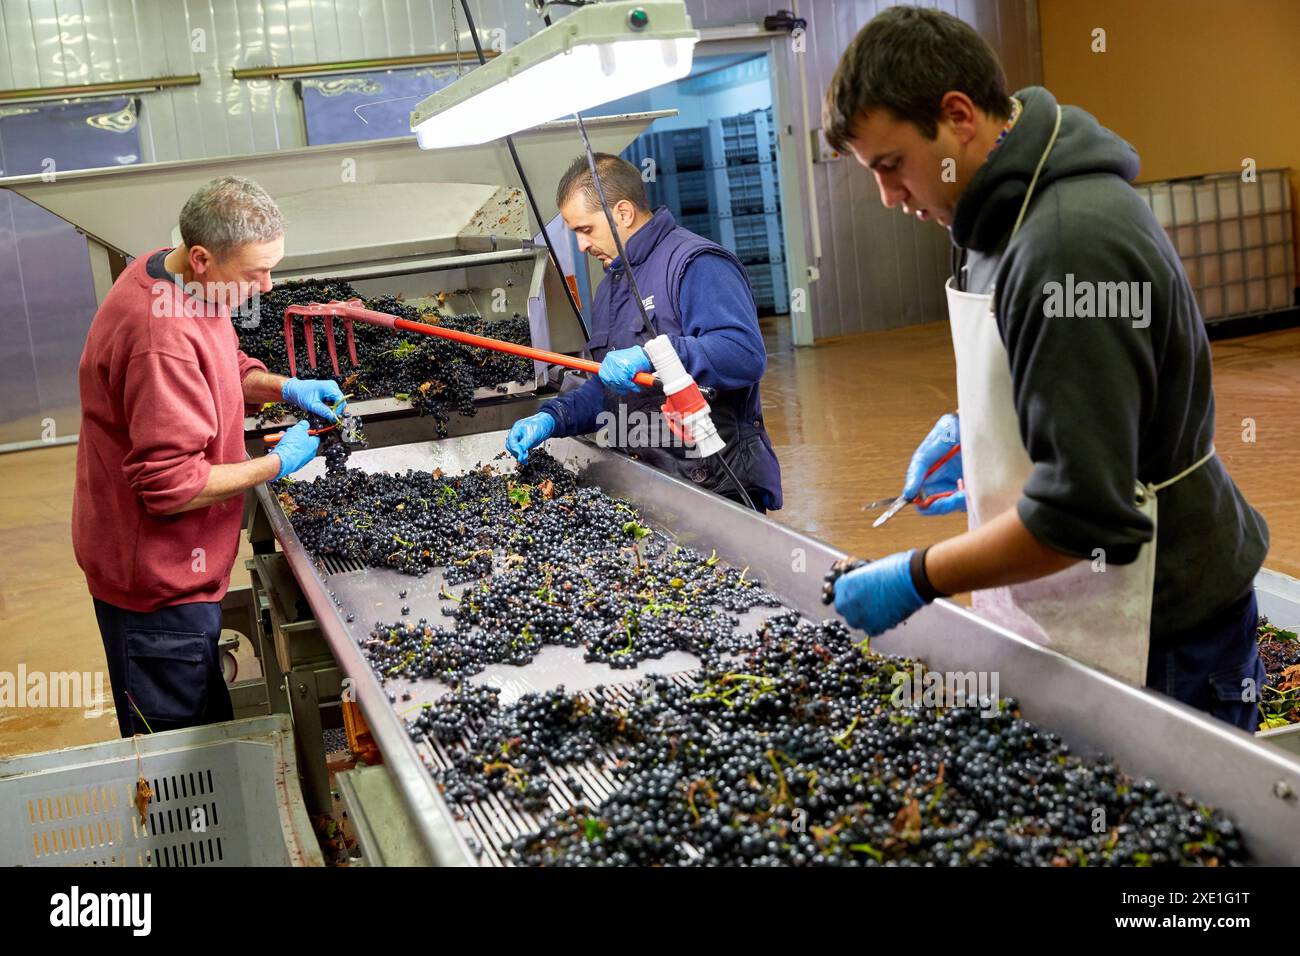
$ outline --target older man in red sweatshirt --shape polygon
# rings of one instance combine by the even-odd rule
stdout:
[[[74,550],[94,600],[122,736],[230,720],[233,712],[219,662],[220,609],[238,547],[243,492],[262,482],[284,477],[311,461],[319,446],[304,420],[289,430],[274,451],[258,459],[246,459],[242,424],[247,405],[283,400],[330,419],[343,396],[335,382],[286,379],[240,352],[229,311],[271,287],[270,272],[283,256],[285,223],[273,200],[255,183],[236,176],[210,181],[189,198],[179,216],[182,245],[136,258],[118,278],[93,319],[79,367],[82,416],[72,520]]]

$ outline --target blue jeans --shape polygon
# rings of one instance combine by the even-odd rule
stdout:
[[[224,721],[233,719],[232,704],[222,671],[217,644],[221,633],[221,607],[216,602],[199,602],[169,606],[147,613],[129,611],[95,599],[94,605],[104,645],[120,731],[123,737]]]
[[[1151,644],[1148,662],[1147,686],[1234,725],[1253,732],[1257,730],[1260,719],[1258,704],[1267,674],[1258,653],[1257,638],[1258,611],[1255,594],[1251,591],[1194,632]]]

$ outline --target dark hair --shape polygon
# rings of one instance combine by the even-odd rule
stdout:
[[[982,111],[1003,120],[1010,117],[1010,101],[1004,74],[995,52],[973,27],[950,14],[932,9],[898,6],[878,14],[861,29],[841,57],[823,101],[823,128],[826,139],[836,150],[846,150],[854,125],[864,113],[881,108],[889,109],[898,119],[913,122],[927,139],[935,139],[943,96],[952,91],[963,92]]]
[[[638,168],[616,155],[605,153],[594,153],[595,164],[606,198],[611,209],[622,200],[630,201],[637,210],[650,211],[643,180]],[[561,178],[557,188],[556,199],[557,206],[562,206],[577,192],[581,192],[588,210],[600,209],[599,195],[596,190],[586,156],[582,155],[574,160]]]

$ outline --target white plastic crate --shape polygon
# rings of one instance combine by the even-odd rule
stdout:
[[[771,213],[779,211],[780,204],[776,165],[772,162],[762,162],[757,164],[729,166],[726,171],[726,182],[729,195],[729,209],[733,216],[755,213]]]
[[[718,220],[720,235],[718,242],[737,254],[743,263],[784,261],[784,249],[780,218],[777,213],[735,216],[723,215]]]
[[[771,106],[749,112],[710,120],[710,135],[713,141],[712,160],[720,165],[726,165],[773,162],[777,153],[776,136]]]
[[[789,312],[789,299],[785,263],[781,262],[746,264],[745,269],[757,307],[761,311],[783,314]]]
[[[320,865],[324,862],[298,787],[292,728],[286,715],[269,715],[17,757],[0,762],[0,866],[39,866],[60,865],[187,867],[191,866]],[[142,819],[134,803],[140,775],[154,791]]]
[[[1294,239],[1287,169],[1258,170],[1255,183],[1243,182],[1239,173],[1214,174],[1185,181],[1170,181],[1142,184],[1135,187],[1168,234],[1196,292],[1203,318],[1208,322],[1287,309],[1295,305]]]
[[[1167,227],[1215,218],[1225,219],[1289,210],[1289,195],[1286,183],[1286,170],[1268,169],[1257,171],[1255,183],[1244,183],[1238,173],[1215,174],[1192,181],[1171,181],[1143,184],[1136,187],[1150,197],[1148,201],[1161,226]]]

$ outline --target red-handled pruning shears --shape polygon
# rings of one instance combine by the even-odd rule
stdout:
[[[278,443],[284,436],[284,431],[263,436],[263,439],[266,444],[271,445]],[[309,429],[308,434],[313,436],[317,436],[332,430],[338,427],[337,423],[318,429]]]
[[[308,434],[314,436],[320,435],[340,427],[340,421],[337,420],[330,425],[315,429],[309,429]],[[263,436],[264,442],[268,445],[273,445],[279,442],[286,432],[278,432]],[[353,395],[348,394],[331,406],[331,411],[336,411],[340,405]],[[348,441],[351,437],[348,433],[352,430],[344,426],[344,440]]]
[[[955,493],[951,491],[946,491],[923,497],[919,494],[911,499],[906,496],[900,496],[894,500],[887,510],[874,521],[872,527],[876,528],[881,526],[910,503],[915,501],[919,508],[926,508],[935,502]],[[961,446],[956,444],[930,466],[923,476],[922,485],[943,465],[949,461],[960,452]]]

